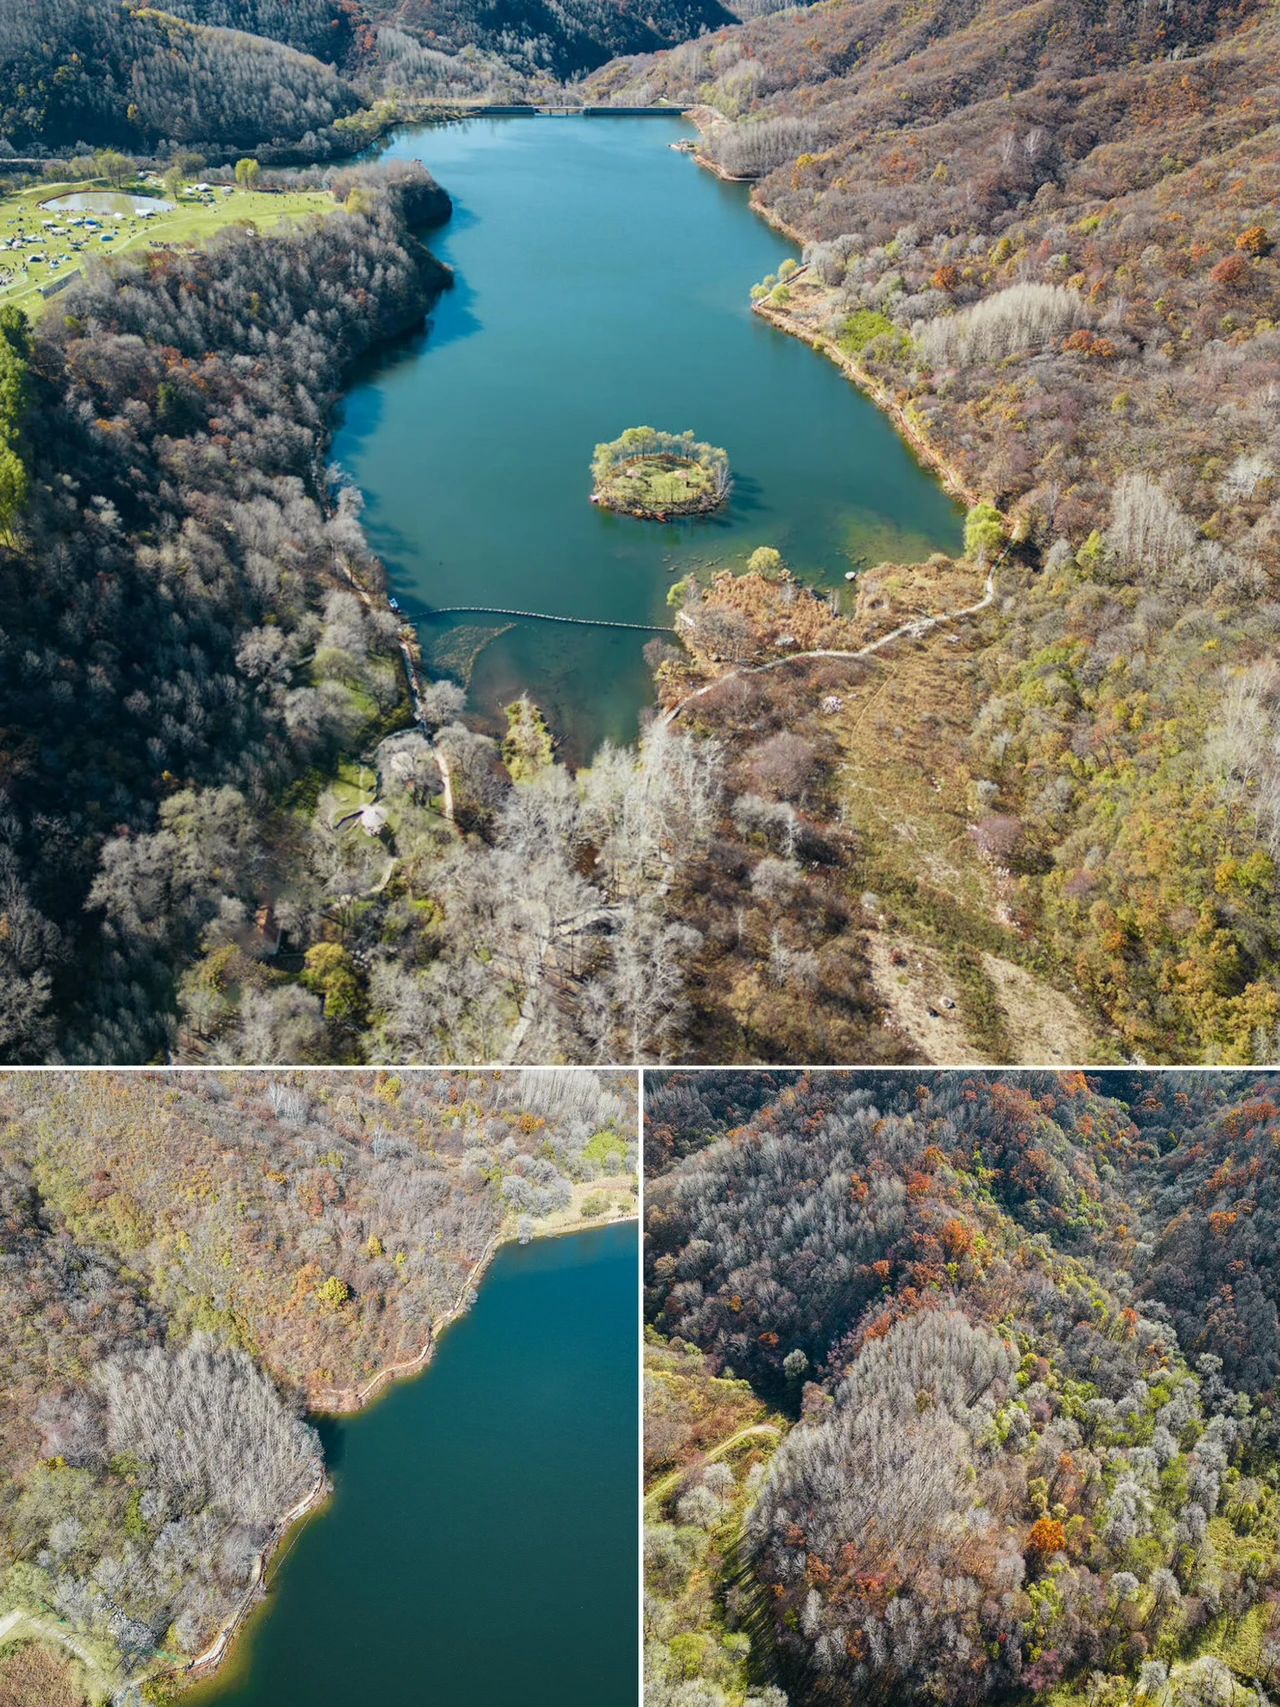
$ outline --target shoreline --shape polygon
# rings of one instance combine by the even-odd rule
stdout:
[[[276,1558],[283,1542],[328,1501],[333,1489],[327,1466],[322,1464],[321,1475],[312,1490],[279,1521],[256,1557],[252,1580],[231,1617],[221,1626],[210,1645],[175,1677],[181,1691],[212,1680],[251,1614],[263,1605],[273,1562],[278,1570],[283,1560]],[[473,1264],[452,1306],[431,1325],[430,1338],[415,1358],[387,1366],[375,1373],[362,1387],[329,1390],[340,1400],[331,1409],[309,1401],[307,1411],[310,1416],[341,1416],[358,1414],[395,1382],[423,1373],[431,1364],[441,1335],[470,1309],[469,1296],[504,1244],[520,1242],[518,1226],[499,1228]],[[635,1212],[595,1218],[581,1225],[550,1226],[533,1232],[527,1241],[573,1235],[640,1220],[638,1206]],[[353,1404],[340,1402],[347,1393],[356,1395]]]
[[[936,473],[947,491],[971,507],[982,498],[951,460],[909,418],[905,408],[889,392],[884,384],[822,332],[799,324],[783,308],[765,301],[753,304],[753,311],[779,330],[803,342],[832,361],[851,382],[892,420],[896,430],[922,461]],[[747,200],[751,211],[803,251],[810,239],[762,203],[753,187]],[[684,114],[704,138],[710,136],[718,124],[730,122],[706,104],[689,108]],[[751,180],[727,173],[696,144],[687,150],[698,166],[728,183],[755,183]]]
[[[762,203],[752,187],[748,199],[750,210],[802,250],[808,241],[803,234]],[[705,103],[699,103],[683,110],[682,115],[693,124],[702,138],[709,138],[718,124],[727,125],[731,122],[722,114]],[[697,144],[691,144],[679,151],[689,153],[699,166],[725,183],[754,185],[759,181],[747,176],[730,173],[702,151]]]
[[[909,417],[905,406],[894,397],[880,380],[844,351],[826,334],[796,322],[785,309],[766,300],[753,304],[753,311],[777,329],[799,340],[827,358],[892,421],[899,435],[937,476],[947,491],[970,507],[981,501],[981,496],[949,458]]]

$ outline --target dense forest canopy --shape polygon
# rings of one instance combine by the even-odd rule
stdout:
[[[392,619],[358,592],[381,579],[344,507],[332,508],[322,477],[327,416],[348,363],[376,340],[418,323],[447,276],[408,231],[406,213],[443,200],[420,167],[362,179],[348,210],[270,238],[231,231],[201,250],[172,250],[89,269],[32,337],[11,328],[24,513],[0,551],[5,749],[3,1011],[9,1059],[40,1058],[50,1044],[47,1005],[81,1006],[65,1046],[95,1062],[154,1053],[169,957],[207,905],[210,875],[229,863],[247,877],[278,791],[367,727],[395,718],[403,696]]]
[[[760,311],[851,365],[971,497],[999,505],[1014,545],[967,671],[975,726],[959,754],[972,826],[1007,873],[1007,903],[1114,1028],[1122,1049],[1151,1059],[1264,1060],[1274,1056],[1279,956],[1274,651],[1278,522],[1275,401],[1280,371],[1276,127],[1280,29],[1269,7],[1186,3],[1160,8],[977,1],[935,9],[859,0],[775,14],[660,55],[620,62],[590,80],[593,97],[699,102],[703,156],[724,173],[753,181],[756,206],[806,243],[801,271],[757,286]],[[704,721],[736,747],[738,722],[707,699]]]
[[[334,67],[346,53],[338,48],[326,63],[290,42],[322,35],[314,6],[303,10],[284,41],[222,25],[221,18],[242,14],[256,23],[258,11],[281,23],[292,8],[193,5],[175,13],[124,6],[113,0],[5,0],[0,9],[0,134],[11,153],[47,155],[106,145],[146,152],[184,146],[253,150],[295,145],[311,158],[345,150],[333,125],[358,111],[362,99]]]
[[[468,47],[493,53],[519,71],[567,80],[600,66],[620,54],[644,52],[682,42],[733,21],[739,9],[720,0],[649,0],[642,8],[609,0],[436,0],[364,0],[369,12],[422,43],[439,43],[455,53]]]
[[[635,1168],[635,1082],[555,1072],[499,1075],[7,1075],[0,1078],[0,1315],[0,1617],[18,1611],[17,1641],[54,1635],[49,1653],[79,1659],[93,1683],[114,1690],[153,1671],[178,1671],[204,1650],[253,1585],[258,1555],[284,1516],[325,1484],[321,1447],[302,1407],[352,1408],[372,1375],[430,1352],[437,1324],[469,1300],[472,1270],[496,1236],[565,1214],[577,1184]],[[0,1688],[12,1685],[9,1649],[0,1653]]]
[[[746,1075],[651,1075],[645,1108],[681,1157],[649,1183],[646,1314],[669,1347],[650,1368],[659,1431],[650,1548],[652,1707],[680,1701],[681,1678],[702,1677],[710,1705],[779,1687],[799,1701],[1026,1699],[1189,1702],[1265,1700],[1280,1652],[1280,1560],[1277,1556],[1275,1179],[1279,1119],[1274,1075],[794,1074],[758,1107]],[[702,1411],[725,1419],[721,1443],[691,1428]],[[698,1593],[692,1573],[716,1559],[719,1590]],[[725,1666],[723,1649],[753,1657],[745,1673]]]
[[[201,24],[267,38],[335,66],[355,69],[372,44],[367,18],[358,0],[179,0],[163,8],[176,16]]]
[[[560,85],[618,55],[670,46],[732,22],[736,12],[715,0],[653,0],[641,9],[613,0],[523,0],[390,3],[380,0],[181,0],[160,8],[120,0],[2,0],[0,15],[0,155],[48,159],[107,146],[149,156],[196,148],[223,159],[240,152],[303,164],[356,152],[397,117],[455,99],[526,100],[555,95]]]

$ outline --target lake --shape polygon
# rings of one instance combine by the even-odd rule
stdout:
[[[432,607],[489,605],[638,623],[670,623],[665,594],[679,572],[714,561],[739,567],[757,545],[775,545],[807,580],[839,588],[851,566],[960,548],[962,513],[877,410],[824,358],[750,313],[749,288],[797,250],[748,208],[747,186],[723,183],[670,145],[693,132],[677,117],[483,118],[395,132],[385,155],[421,159],[455,200],[454,219],[425,240],[457,273],[457,287],[438,303],[428,333],[397,344],[359,374],[340,419],[333,455],[366,494],[366,529],[440,673],[458,675],[499,617],[430,617]],[[474,713],[491,721],[514,694],[527,688],[577,759],[604,737],[630,741],[651,694],[642,633],[522,621],[476,655],[470,683]],[[612,515],[592,507],[589,467],[594,446],[639,423],[694,435],[728,450],[736,486],[723,513],[667,525]]]
[[[220,1673],[182,1701],[229,1707],[503,1707],[636,1707],[638,1696],[638,1314],[636,1225],[623,1224],[501,1249],[481,1281],[475,1307],[447,1332],[424,1375],[393,1387],[368,1412],[320,1423],[336,1491],[330,1504],[300,1530],[261,1609]]]

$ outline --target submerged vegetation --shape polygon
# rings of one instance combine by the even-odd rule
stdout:
[[[1266,1702],[1280,1651],[1275,1297],[1271,1220],[1279,1186],[1277,1084],[1240,1075],[798,1074],[762,1090],[739,1075],[701,1076],[651,1075],[645,1117],[668,1135],[664,1170],[647,1178],[646,1313],[654,1331],[647,1376],[649,1707],[696,1699],[707,1707],[876,1700],[1098,1702],[1124,1707]]]
[[[592,503],[642,519],[666,520],[675,517],[709,513],[727,501],[732,483],[728,456],[724,450],[695,440],[691,430],[679,435],[647,427],[628,428],[617,440],[596,446],[592,464]]]

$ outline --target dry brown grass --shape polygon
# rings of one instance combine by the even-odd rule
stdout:
[[[61,1662],[41,1645],[29,1643],[0,1659],[0,1707],[85,1707],[86,1698],[69,1666]]]
[[[1091,1026],[1069,998],[1030,967],[1039,949],[1018,881],[981,857],[970,832],[977,810],[969,733],[980,702],[972,636],[947,630],[888,649],[850,689],[828,723],[842,751],[841,792],[849,821],[861,838],[865,884],[879,898],[867,951],[876,989],[895,1025],[926,1058],[941,1064],[984,1061],[1073,1062],[1097,1058]]]
[[[851,612],[834,610],[826,597],[790,577],[775,580],[754,572],[721,571],[702,592],[702,609],[727,611],[744,620],[748,637],[740,659],[727,660],[702,644],[696,619],[681,632],[694,661],[691,669],[670,669],[662,683],[664,704],[671,705],[700,680],[733,674],[735,670],[779,656],[816,650],[856,651],[913,617],[943,614],[970,606],[981,597],[985,574],[975,565],[936,554],[923,564],[881,563],[859,576]]]

